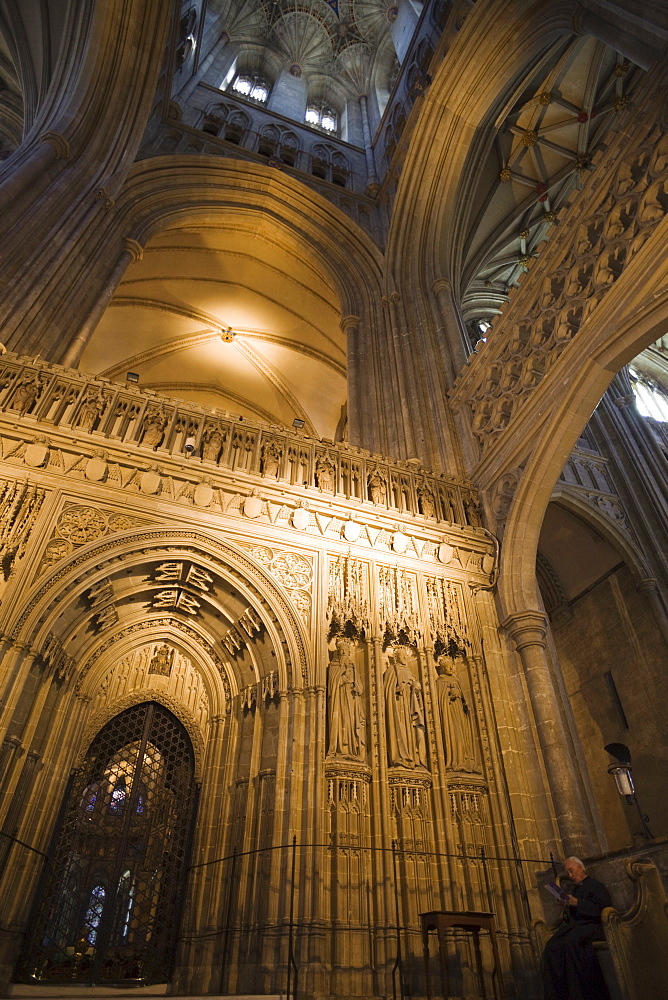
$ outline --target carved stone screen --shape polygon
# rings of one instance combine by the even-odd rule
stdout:
[[[22,978],[47,982],[165,982],[170,973],[178,922],[178,903],[184,871],[195,796],[193,752],[186,730],[167,709],[151,701],[130,708],[110,720],[93,740],[81,769],[72,776],[34,924],[34,933],[24,956]]]

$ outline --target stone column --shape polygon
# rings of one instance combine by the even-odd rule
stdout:
[[[443,277],[435,279],[430,289],[434,293],[445,334],[443,341],[449,352],[449,380],[451,384],[469,358],[470,352],[462,318],[457,307],[451,282]]]
[[[372,145],[372,139],[368,116],[367,96],[363,93],[359,98],[359,102],[361,114],[367,174],[367,194],[375,195],[378,190],[378,177],[376,169]]]
[[[378,942],[377,965],[379,977],[379,993],[385,993],[384,983],[389,981],[391,957],[396,950],[396,936],[391,929],[394,921],[395,904],[393,887],[394,883],[392,856],[389,850],[392,842],[389,802],[387,743],[383,705],[382,637],[375,636],[367,641],[369,669],[371,684],[371,717],[368,732],[371,743],[372,780],[371,787],[371,812],[372,846],[379,852],[376,873],[376,887],[380,912],[375,920],[382,930],[376,932]],[[386,981],[383,972],[389,974]]]
[[[348,423],[348,439],[351,444],[357,445],[368,439],[368,407],[364,405],[363,386],[367,380],[363,377],[363,371],[366,367],[368,373],[368,358],[360,337],[360,317],[353,315],[348,315],[341,318],[340,323],[341,329],[346,336],[347,360],[347,377],[348,399],[347,409]]]
[[[34,782],[38,772],[43,766],[40,755],[34,751],[29,751],[26,756],[21,773],[14,791],[13,797],[2,827],[2,832],[4,836],[0,837],[0,873],[4,871],[11,849],[13,841],[19,829],[25,808],[28,803]]]
[[[0,306],[4,344],[19,353],[38,351],[52,359],[90,309],[105,278],[109,239],[115,224],[115,214],[110,211],[132,166],[147,127],[163,65],[170,23],[162,0],[120,0],[116,3],[90,4],[77,0],[71,4],[71,16],[64,19],[60,59],[37,119],[44,124],[41,134],[33,127],[0,176],[0,200],[3,228],[0,238],[0,265],[6,284]]]
[[[4,791],[5,785],[10,782],[16,761],[20,755],[21,740],[14,736],[6,736],[0,747],[0,790]]]
[[[592,848],[584,802],[581,793],[576,761],[569,751],[571,742],[563,721],[560,702],[552,678],[552,669],[547,642],[548,621],[545,615],[538,611],[529,610],[509,615],[501,624],[515,645],[522,662],[538,735],[554,805],[558,827],[566,854],[591,854]]]
[[[193,74],[185,83],[179,92],[178,97],[183,105],[187,102],[216,60],[228,45],[230,39],[228,33],[223,31],[220,37],[203,60],[199,64],[196,71]],[[226,70],[229,70],[232,61],[227,62]],[[233,59],[236,52],[231,53]]]
[[[136,240],[126,237],[123,241],[123,248],[117,259],[116,263],[104,286],[92,311],[78,333],[68,346],[62,358],[56,361],[65,367],[72,368],[77,367],[82,355],[123,276],[129,264],[142,258],[143,254],[143,248]]]
[[[0,710],[0,727],[6,729],[10,726],[17,705],[23,694],[25,684],[37,654],[27,643],[15,642],[12,650],[8,653],[3,662],[3,675],[7,679]]]
[[[273,85],[267,104],[268,110],[273,111],[297,122],[303,125],[307,105],[308,87],[307,80],[302,74],[301,67],[295,64],[292,68],[281,70]]]

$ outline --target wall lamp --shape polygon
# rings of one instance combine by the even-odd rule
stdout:
[[[649,827],[649,817],[642,811],[635,792],[635,788],[631,773],[631,753],[628,747],[620,743],[611,743],[603,747],[616,761],[609,765],[607,769],[609,774],[613,776],[619,794],[625,797],[627,804],[636,806],[640,819],[645,839],[649,841],[654,839]]]

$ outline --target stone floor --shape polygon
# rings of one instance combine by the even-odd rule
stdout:
[[[88,998],[114,998],[118,1000],[129,997],[138,998],[161,998],[167,996],[167,984],[132,988],[108,986],[72,985],[37,985],[13,984],[8,996],[25,998],[29,1000],[88,1000]],[[260,997],[235,995],[234,1000],[283,1000],[283,995],[273,995]],[[178,1000],[202,1000],[201,996],[179,996]],[[208,995],[206,1000],[230,1000],[230,997],[219,997]]]

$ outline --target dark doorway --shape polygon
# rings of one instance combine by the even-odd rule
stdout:
[[[167,709],[152,701],[128,709],[108,722],[91,743],[82,768],[72,775],[33,925],[34,929],[21,963],[20,978],[48,982],[124,982],[147,983],[165,982],[169,978],[173,961],[189,837],[195,805],[194,761],[191,742],[183,726]]]

